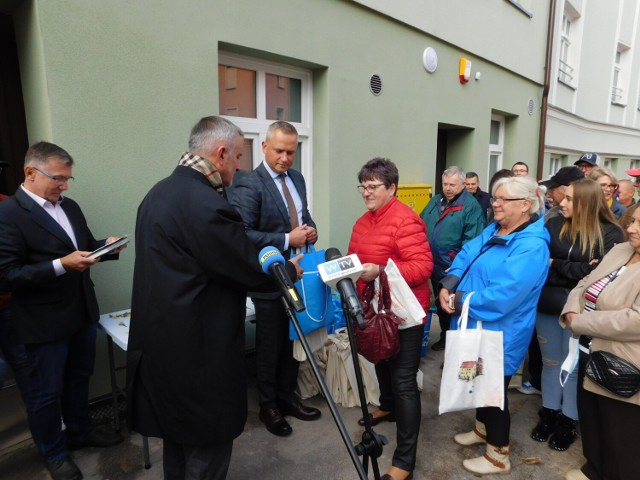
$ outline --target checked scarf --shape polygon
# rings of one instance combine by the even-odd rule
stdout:
[[[203,158],[189,152],[185,152],[180,158],[179,165],[192,168],[201,173],[205,176],[216,191],[226,199],[226,195],[220,174],[216,168],[209,162]]]

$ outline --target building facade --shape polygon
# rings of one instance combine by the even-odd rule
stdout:
[[[584,151],[597,152],[600,157],[599,164],[609,167],[621,178],[626,178],[625,169],[640,168],[640,2],[636,0],[614,0],[603,2],[596,0],[557,0],[555,12],[553,55],[550,67],[551,75],[545,144],[545,164],[543,177],[547,178],[561,167],[573,164]]]

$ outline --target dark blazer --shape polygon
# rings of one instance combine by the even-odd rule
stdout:
[[[99,315],[95,293],[88,268],[84,272],[70,271],[57,277],[51,261],[63,257],[76,250],[69,236],[51,216],[19,187],[14,195],[0,204],[0,290],[13,292],[12,319],[17,340],[24,344],[55,341],[72,335],[88,322],[97,322]],[[80,251],[91,251],[106,243],[94,239],[79,205],[66,196],[61,204],[74,231]]]
[[[290,249],[284,251],[285,235],[292,230],[290,220],[284,200],[266,167],[261,163],[258,167],[239,181],[234,187],[234,193],[231,202],[241,215],[248,235],[258,249],[268,246],[273,246],[280,250],[286,258],[290,258]],[[290,168],[287,172],[293,182],[302,201],[302,222],[314,228],[316,225],[308,210],[306,187],[305,181],[301,173]]]
[[[164,438],[178,443],[194,445],[228,442],[243,432],[247,413],[246,361],[244,357],[244,336],[247,289],[272,289],[274,281],[262,272],[258,262],[258,252],[245,233],[243,222],[236,210],[218,193],[201,173],[188,167],[178,166],[173,173],[150,190],[138,209],[136,228],[136,254],[133,284],[131,321],[127,357],[127,387],[131,428],[145,435]]]

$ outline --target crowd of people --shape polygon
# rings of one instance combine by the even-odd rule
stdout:
[[[634,180],[618,180],[611,170],[598,164],[598,154],[585,152],[574,165],[561,168],[548,180],[537,182],[523,161],[496,172],[483,192],[479,175],[452,165],[442,173],[440,190],[419,215],[397,199],[400,174],[391,159],[373,157],[357,172],[358,188],[367,211],[354,223],[347,253],[358,255],[364,269],[356,288],[360,295],[392,260],[425,312],[434,301],[442,335],[431,348],[445,350],[448,329],[456,329],[465,299],[469,309],[469,329],[482,320],[484,329],[503,332],[504,407],[477,407],[472,430],[454,435],[453,441],[462,446],[485,445],[485,454],[462,461],[463,468],[476,475],[510,472],[510,421],[507,387],[528,356],[529,387],[542,395],[539,416],[530,437],[563,452],[581,435],[585,465],[566,473],[566,479],[640,479],[640,468],[633,457],[640,444],[640,392],[623,397],[601,386],[591,375],[592,352],[604,352],[638,367],[640,363],[640,213],[634,199],[634,187],[640,189],[640,168],[626,171]],[[264,162],[234,183],[243,151],[244,133],[228,120],[214,116],[201,118],[191,130],[187,152],[180,155],[175,170],[150,190],[137,210],[132,309],[127,357],[127,407],[129,428],[144,435],[162,438],[164,479],[225,479],[235,438],[242,433],[247,417],[247,375],[243,359],[245,302],[249,295],[255,304],[257,321],[256,354],[259,418],[271,434],[282,437],[294,433],[287,416],[310,422],[322,416],[320,410],[304,405],[296,393],[298,362],[293,358],[288,319],[273,278],[262,271],[256,252],[271,245],[283,253],[283,268],[292,283],[301,276],[298,260],[318,238],[317,227],[308,209],[305,177],[293,168],[299,137],[293,125],[279,120],[271,125],[262,144]],[[89,272],[100,261],[117,259],[122,248],[96,259],[90,251],[116,240],[116,236],[96,241],[78,204],[63,195],[72,180],[73,158],[62,147],[41,141],[28,149],[24,165],[25,180],[12,197],[0,196],[0,345],[24,400],[34,442],[53,480],[78,480],[83,477],[69,452],[74,448],[112,446],[123,440],[119,434],[94,427],[88,410],[89,379],[93,371],[98,307]],[[413,476],[420,442],[421,404],[417,378],[426,316],[418,325],[399,325],[399,353],[374,365],[380,389],[379,405],[361,425],[396,422],[396,449],[383,480],[404,480]],[[574,355],[577,367],[565,370],[564,361]],[[0,360],[0,385],[6,367]],[[233,198],[226,195],[233,183]]]

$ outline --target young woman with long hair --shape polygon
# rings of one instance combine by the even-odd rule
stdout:
[[[567,450],[577,437],[578,412],[577,403],[578,372],[570,373],[563,387],[559,381],[561,366],[568,353],[571,331],[560,326],[558,319],[570,291],[578,282],[595,268],[602,258],[615,244],[623,241],[623,233],[605,200],[598,182],[588,179],[580,179],[565,187],[565,199],[560,203],[561,215],[550,219],[546,224],[550,234],[550,269],[537,307],[536,327],[543,360],[542,381],[543,408],[539,411],[540,420],[531,433],[533,439],[542,442],[548,441],[550,448],[561,451]]]

